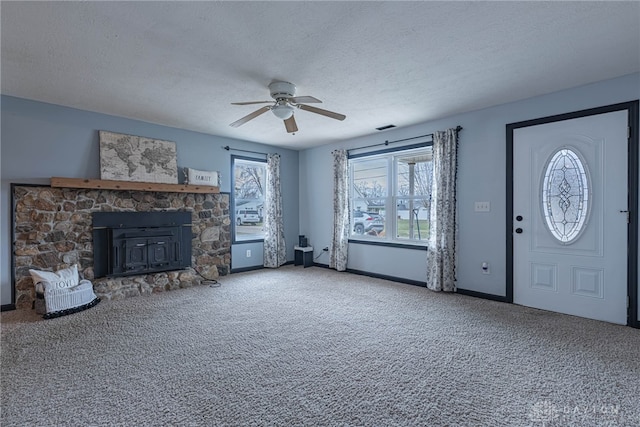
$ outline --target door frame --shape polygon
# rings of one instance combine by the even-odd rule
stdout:
[[[638,318],[638,220],[639,162],[639,100],[615,104],[508,124],[506,126],[506,235],[507,239],[506,280],[506,301],[513,304],[514,280],[514,214],[513,205],[514,169],[513,158],[514,130],[521,128],[618,111],[628,111],[628,196],[629,222],[627,238],[628,255],[627,260],[627,284],[628,296],[627,325],[640,329],[640,322]]]

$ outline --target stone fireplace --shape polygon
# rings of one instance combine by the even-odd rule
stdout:
[[[95,293],[102,299],[117,299],[198,285],[205,279],[213,279],[229,274],[231,259],[231,237],[228,194],[156,192],[121,190],[58,188],[46,186],[14,184],[12,188],[14,215],[13,271],[16,308],[31,308],[36,295],[28,270],[32,268],[43,270],[58,270],[76,263],[83,277],[93,282]],[[100,240],[106,236],[125,251],[118,254],[120,262],[113,267],[105,267],[104,260],[113,256]],[[142,215],[150,218],[146,225],[124,225],[123,218],[139,219]]]

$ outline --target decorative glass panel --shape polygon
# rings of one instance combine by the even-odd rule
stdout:
[[[556,239],[565,244],[573,242],[584,228],[588,217],[590,184],[586,166],[576,152],[566,148],[562,148],[553,154],[544,172],[542,191],[542,209],[548,229]]]

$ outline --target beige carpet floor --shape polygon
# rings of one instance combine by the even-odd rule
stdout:
[[[104,301],[90,310],[45,321],[30,311],[1,313],[1,426],[639,426],[640,422],[640,330],[461,295],[435,293],[423,288],[324,269],[287,266],[277,270],[262,270],[221,277],[221,287],[202,286],[118,301]]]

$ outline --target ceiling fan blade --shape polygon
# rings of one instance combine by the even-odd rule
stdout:
[[[265,106],[244,117],[230,124],[231,127],[238,127],[249,121],[270,110],[272,108],[269,106]]]
[[[298,107],[298,108],[318,114],[322,115],[338,120],[343,120],[347,117],[345,115],[326,110],[315,107],[302,104],[296,106]]]
[[[296,96],[298,97],[294,97],[288,98],[289,101],[295,103],[322,103],[322,101],[314,97],[310,96]]]
[[[247,105],[256,104],[267,103],[271,103],[274,101],[251,101],[249,102],[240,102],[230,103],[233,105]]]
[[[293,114],[291,117],[285,120],[284,121],[286,129],[288,133],[293,133],[299,130],[298,129],[295,119]]]

